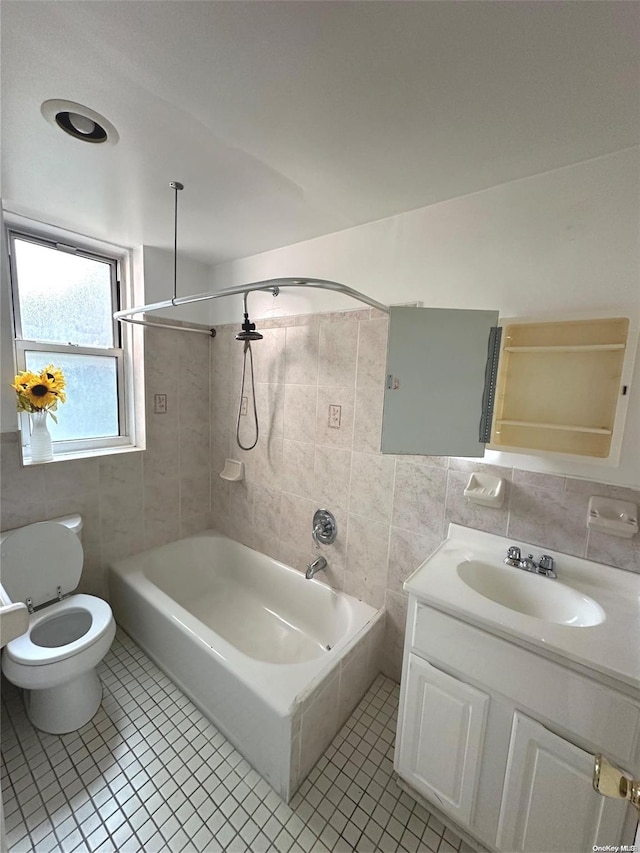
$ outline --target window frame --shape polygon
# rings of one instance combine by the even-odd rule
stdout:
[[[108,264],[110,268],[112,313],[127,306],[131,296],[130,266],[131,258],[128,250],[52,227],[33,228],[9,221],[6,228],[9,263],[9,282],[12,311],[15,364],[17,371],[26,370],[26,352],[63,353],[115,358],[118,413],[118,435],[52,441],[54,461],[144,448],[144,442],[135,439],[144,437],[144,428],[136,430],[136,411],[134,403],[137,382],[134,377],[134,333],[113,319],[113,347],[96,347],[23,338],[15,246],[16,239]],[[30,457],[30,429],[28,413],[18,412],[18,418],[21,440],[23,464],[32,464]]]

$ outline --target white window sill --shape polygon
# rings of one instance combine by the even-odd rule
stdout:
[[[22,448],[22,463],[23,467],[29,467],[39,465],[46,465],[58,462],[64,462],[73,460],[140,452],[144,450],[144,447],[133,445],[121,445],[64,452],[54,452],[54,458],[48,462],[36,462],[32,461],[27,448]]]

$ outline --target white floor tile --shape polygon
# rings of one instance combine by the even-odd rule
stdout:
[[[398,788],[393,777],[393,750],[399,686],[380,675],[288,806],[250,766],[243,757],[121,630],[98,670],[104,686],[103,704],[92,721],[80,730],[60,737],[36,731],[26,718],[18,690],[3,681],[2,723],[3,795],[10,853],[79,853],[84,850],[99,853],[218,853],[329,853],[419,853],[427,850],[459,853],[460,838]]]

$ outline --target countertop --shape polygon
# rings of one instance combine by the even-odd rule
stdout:
[[[405,590],[427,604],[502,637],[513,640],[532,650],[539,649],[549,656],[570,661],[632,687],[640,692],[640,575],[548,549],[450,523],[447,539],[439,547],[404,583]],[[557,580],[531,574],[531,581],[541,584],[562,583],[594,600],[604,610],[605,618],[599,624],[583,627],[555,623],[521,613],[493,601],[468,586],[458,574],[457,567],[464,562],[473,560],[504,567],[503,559],[509,545],[518,545],[524,555],[545,553],[555,557]]]

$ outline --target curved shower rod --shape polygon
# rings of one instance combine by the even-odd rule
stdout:
[[[272,290],[276,296],[279,289],[285,287],[310,287],[338,292],[351,297],[369,306],[388,313],[389,307],[343,284],[329,280],[310,278],[281,278],[250,283],[189,296],[180,297],[115,312],[113,316],[115,320],[139,325],[193,332],[215,336],[215,329],[206,329],[185,325],[172,325],[145,320],[133,319],[134,315],[217,298],[235,295],[245,295],[251,291]]]

